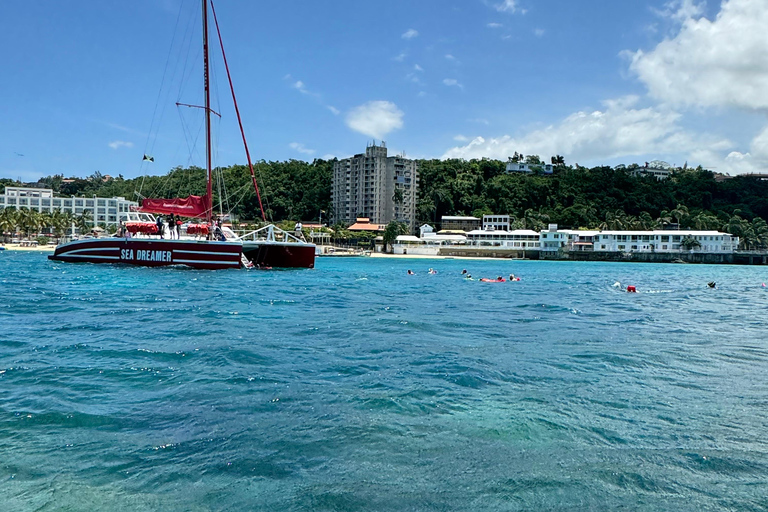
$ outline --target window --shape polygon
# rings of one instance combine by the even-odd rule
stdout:
[[[662,245],[662,249],[665,250],[669,247],[665,244],[666,245]]]
[[[669,236],[667,235],[663,236],[661,236],[661,242],[669,242]]]
[[[637,250],[637,245],[632,245],[632,250]]]
[[[625,250],[626,245],[618,245],[618,250],[622,251]]]

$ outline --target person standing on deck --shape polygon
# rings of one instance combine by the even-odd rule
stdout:
[[[157,234],[159,235],[161,239],[164,238],[163,233],[163,219],[161,215],[159,215],[156,219]]]

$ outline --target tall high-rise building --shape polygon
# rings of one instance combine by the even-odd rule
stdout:
[[[337,161],[334,165],[332,186],[333,222],[352,223],[358,217],[368,217],[373,224],[386,224],[394,220],[406,223],[411,231],[415,229],[416,217],[416,205],[418,197],[418,163],[403,156],[387,156],[386,144],[382,140],[381,145],[369,144],[364,154],[358,154],[350,158]]]

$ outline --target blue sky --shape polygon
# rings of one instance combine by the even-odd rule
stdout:
[[[516,151],[543,156],[564,155],[567,162],[588,165],[628,163],[660,159],[679,166],[686,162],[733,174],[764,170],[768,164],[768,37],[766,0],[727,0],[721,3],[690,0],[613,1],[609,0],[391,0],[387,2],[218,0],[216,7],[253,158],[271,160],[346,157],[362,151],[369,140],[386,140],[391,151],[414,157],[505,158]],[[176,165],[203,165],[200,111],[175,107],[174,102],[201,103],[199,0],[85,0],[77,2],[8,0],[0,4],[0,43],[6,49],[0,91],[0,177],[32,179],[51,174],[86,176],[96,171],[114,175],[163,174]],[[245,163],[220,57],[214,64],[216,109],[223,115],[216,128],[215,164]],[[140,163],[145,150],[155,157],[154,165]]]

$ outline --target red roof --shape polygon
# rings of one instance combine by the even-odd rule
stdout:
[[[350,231],[383,231],[385,228],[385,226],[371,223],[368,218],[358,218],[356,223],[352,225],[347,229]]]

